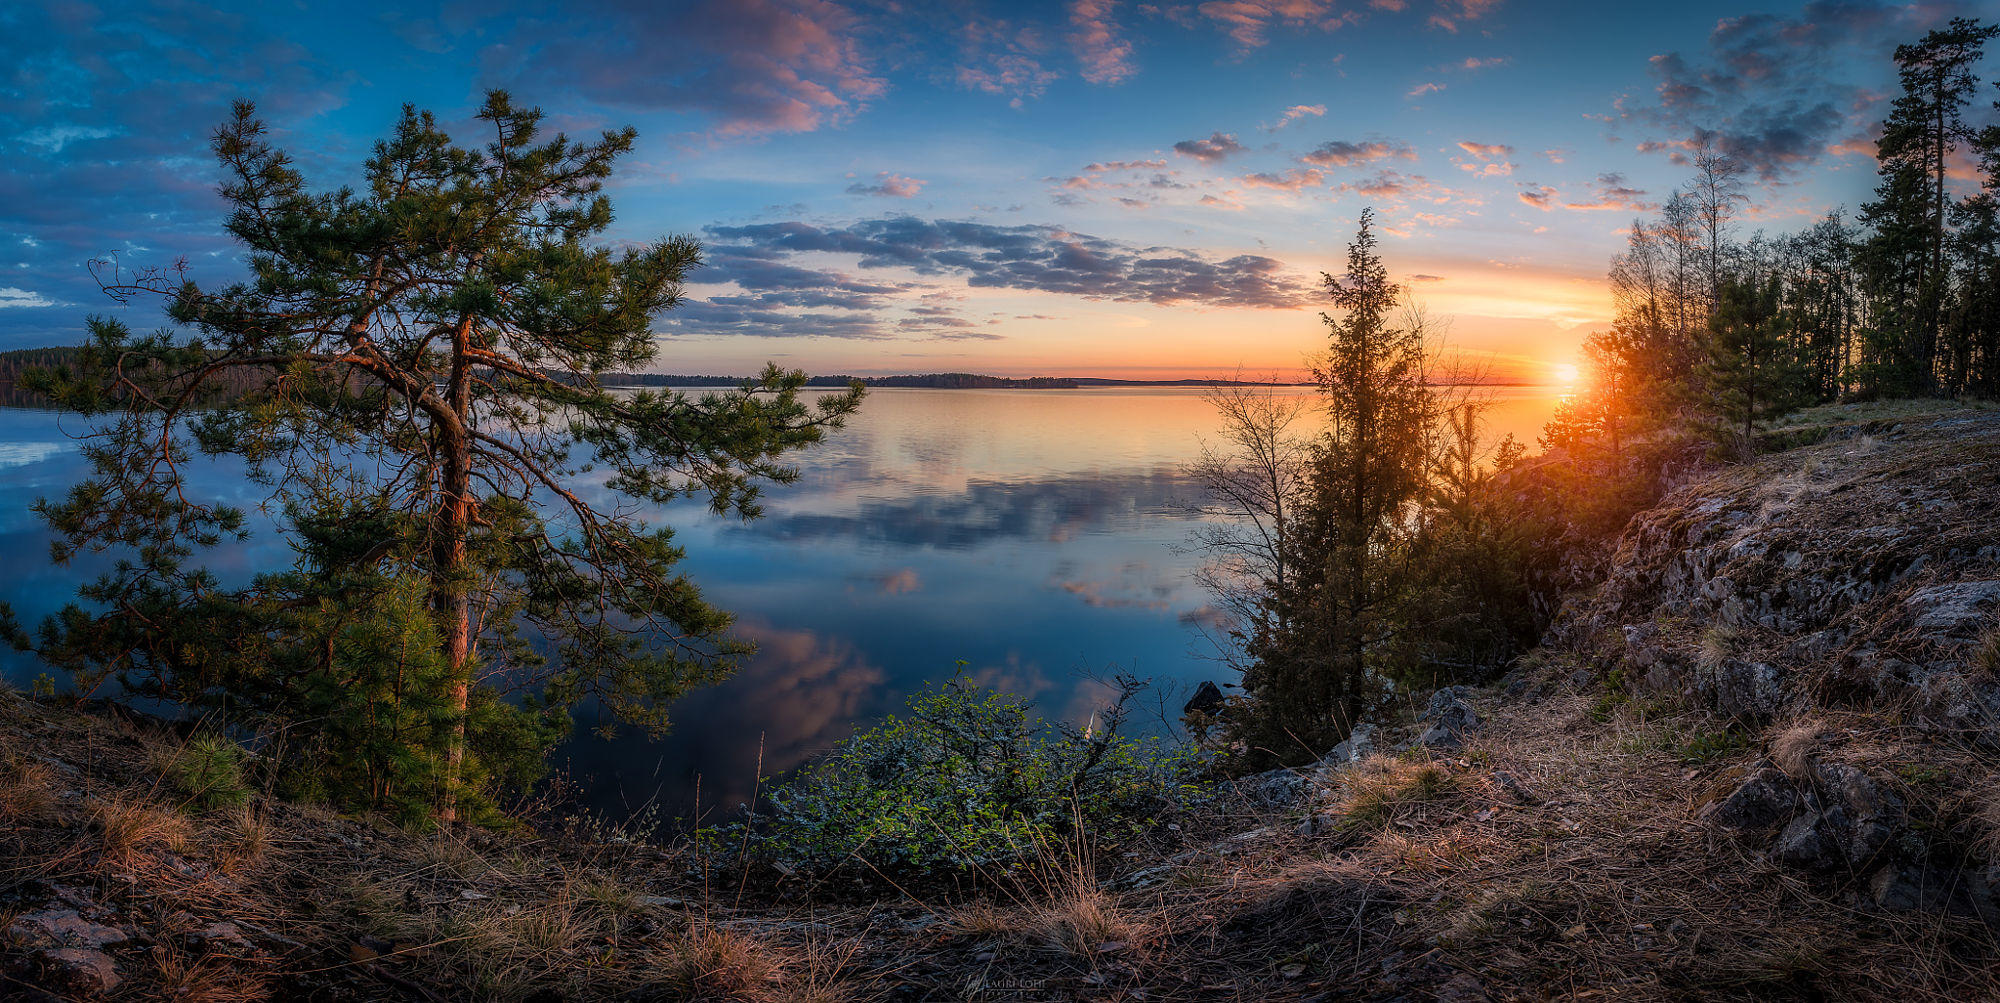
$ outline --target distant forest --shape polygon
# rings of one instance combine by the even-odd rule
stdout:
[[[866,377],[835,375],[810,377],[807,386],[844,389],[857,379],[871,388],[971,389],[1072,389],[1101,386],[1207,387],[1268,385],[1261,381],[1194,379],[1149,381],[1080,377],[1047,377],[1009,378],[967,373],[938,373]],[[80,347],[48,347],[0,352],[0,391],[13,391],[24,370],[33,368],[75,365],[80,360]],[[744,376],[628,373],[606,373],[599,376],[599,385],[662,387],[736,387],[751,379]],[[563,374],[551,372],[558,379]]]

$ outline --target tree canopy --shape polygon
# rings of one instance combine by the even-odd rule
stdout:
[[[664,729],[677,694],[723,677],[748,648],[684,573],[671,531],[650,522],[673,499],[704,494],[716,513],[757,515],[760,484],[796,479],[785,455],[814,443],[859,405],[860,386],[808,400],[805,374],[775,369],[729,392],[612,391],[600,376],[646,368],[657,356],[654,316],[676,305],[702,251],[689,236],[607,245],[614,209],[602,186],[635,138],[630,128],[587,141],[541,136],[541,115],[493,91],[478,114],[486,143],[458,146],[429,113],[407,106],[392,135],[376,144],[359,189],[315,190],[245,102],[214,135],[230,232],[246,249],[247,280],[208,288],[181,266],[134,274],[100,262],[100,282],[119,301],[155,297],[178,327],[139,337],[117,320],[96,318],[82,358],[32,379],[57,405],[94,417],[85,448],[93,476],[39,509],[56,532],[55,558],[112,546],[130,555],[41,631],[43,655],[88,677],[112,673],[134,694],[224,706],[250,720],[311,721],[322,745],[359,758],[359,794],[453,817],[511,748],[541,747],[588,700],[622,721]],[[227,589],[194,559],[200,550],[249,531],[245,510],[191,493],[187,466],[196,455],[240,457],[298,555],[297,567]]]

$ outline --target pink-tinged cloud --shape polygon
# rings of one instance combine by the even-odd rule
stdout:
[[[1203,16],[1222,25],[1241,51],[1266,45],[1269,26],[1274,22],[1295,26],[1317,25],[1329,29],[1341,24],[1339,17],[1330,18],[1331,4],[1320,0],[1213,0],[1197,7]]]
[[[1110,17],[1117,5],[1117,0],[1073,0],[1070,9],[1071,34],[1070,43],[1082,67],[1082,77],[1091,83],[1109,85],[1120,83],[1136,74],[1138,68],[1132,63],[1133,45],[1118,33]]]
[[[1306,116],[1323,117],[1326,112],[1326,105],[1301,105],[1292,106],[1285,109],[1277,123],[1269,127],[1267,131],[1277,131],[1284,128],[1296,120]]]
[[[1324,176],[1320,170],[1292,168],[1279,174],[1266,172],[1249,174],[1238,179],[1245,187],[1269,189],[1288,192],[1297,192],[1307,188],[1317,188],[1323,184]]]
[[[993,94],[1015,94],[1017,105],[1020,97],[1039,97],[1060,74],[1047,69],[1031,57],[1016,53],[993,56],[987,66],[962,66],[958,69],[956,80],[961,87]]]
[[[902,198],[913,198],[920,194],[922,189],[928,182],[889,172],[879,172],[874,183],[857,182],[846,189],[849,194]]]
[[[1446,89],[1444,84],[1435,82],[1424,82],[1411,89],[1406,95],[1406,99],[1416,99],[1430,93],[1438,92]]]
[[[1245,207],[1241,202],[1226,196],[1233,196],[1235,192],[1224,192],[1225,197],[1218,197],[1214,195],[1203,195],[1199,200],[1199,204],[1206,206],[1232,211],[1243,211]]]
[[[1488,144],[1462,140],[1457,146],[1472,156],[1473,160],[1454,159],[1454,163],[1462,170],[1484,177],[1497,177],[1511,175],[1515,167],[1510,158],[1514,155],[1514,148],[1504,144]]]
[[[1476,71],[1505,65],[1511,61],[1508,57],[1489,57],[1485,58],[1469,57],[1458,63],[1454,64],[1452,68],[1464,71]]]
[[[1407,6],[1406,0],[1370,0],[1369,6],[1374,9],[1395,13],[1405,10]]]
[[[1500,7],[1500,0],[1438,0],[1438,11],[1427,20],[1431,26],[1456,33],[1460,22],[1476,20]]]
[[[850,119],[887,90],[855,39],[860,27],[847,7],[822,0],[707,0],[690,9],[668,5],[636,5],[606,28],[625,43],[606,46],[598,35],[566,35],[537,39],[535,46],[489,47],[490,73],[530,72],[553,75],[589,96],[617,105],[706,112],[715,119],[711,135],[726,138],[808,131]],[[675,58],[663,61],[657,48],[642,41],[673,38]],[[510,52],[529,52],[520,68],[504,66]]]
[[[1094,162],[1084,168],[1085,173],[1098,174],[1119,171],[1149,169],[1158,170],[1166,167],[1166,161],[1159,159],[1149,160],[1118,160]]]
[[[1302,163],[1319,167],[1350,167],[1393,158],[1411,160],[1417,159],[1416,151],[1406,144],[1384,141],[1369,141],[1358,143],[1336,140],[1326,142],[1299,158]]]
[[[1598,211],[1619,210],[1639,212],[1652,208],[1644,199],[1646,191],[1630,187],[1622,173],[1609,172],[1598,175],[1594,187],[1593,198],[1586,202],[1565,202],[1564,208],[1576,211]]]
[[[1524,204],[1537,209],[1546,211],[1555,207],[1554,199],[1557,193],[1553,187],[1535,184],[1523,183],[1518,197]]]
[[[1236,153],[1243,152],[1245,148],[1237,140],[1233,134],[1225,134],[1218,131],[1212,134],[1208,139],[1198,140],[1186,140],[1175,143],[1173,148],[1178,153],[1205,163],[1216,163]]]

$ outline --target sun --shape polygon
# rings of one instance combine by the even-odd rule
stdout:
[[[1562,386],[1575,386],[1581,378],[1581,372],[1577,365],[1570,363],[1558,363],[1551,366],[1550,371],[1555,383]]]

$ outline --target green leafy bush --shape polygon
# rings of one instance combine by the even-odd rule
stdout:
[[[757,854],[807,868],[826,868],[858,855],[877,868],[944,870],[1009,866],[1079,836],[1105,849],[1142,831],[1150,821],[1199,795],[1192,753],[1154,740],[1136,740],[1118,733],[1139,683],[1121,676],[1118,700],[1085,728],[1047,724],[1019,697],[984,689],[962,677],[926,689],[907,703],[907,713],[855,734],[768,796],[767,804],[746,822],[710,832],[727,846],[743,838]]]

